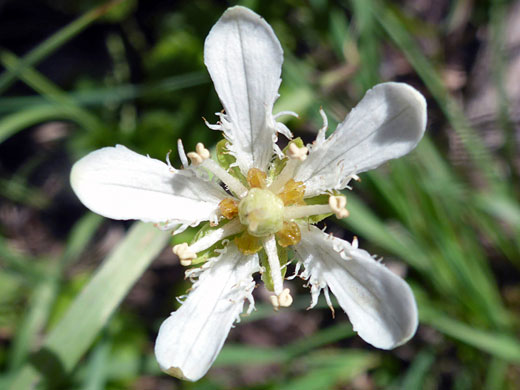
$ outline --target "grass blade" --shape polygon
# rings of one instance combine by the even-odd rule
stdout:
[[[131,287],[166,244],[170,235],[156,229],[152,224],[136,223],[121,243],[108,257],[56,326],[48,335],[39,351],[33,355],[31,362],[19,371],[10,385],[9,389],[16,390],[33,389],[34,385],[44,379],[52,388],[54,383],[59,381],[63,375],[70,372],[90,346],[98,334],[105,325]]]
[[[32,50],[26,55],[15,69],[7,70],[0,76],[0,94],[4,93],[20,74],[29,67],[35,65],[47,57],[56,50],[78,34],[94,21],[108,12],[113,7],[120,3],[123,0],[115,0],[100,6],[88,12],[68,25],[62,28]]]

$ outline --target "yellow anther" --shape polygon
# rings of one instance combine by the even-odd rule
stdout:
[[[175,254],[179,257],[181,265],[186,266],[188,266],[192,264],[192,260],[193,260],[197,257],[195,252],[192,251],[187,243],[180,243],[182,244],[175,245],[172,249],[173,253]]]
[[[296,159],[300,161],[304,161],[307,158],[308,148],[304,146],[300,148],[293,142],[294,143],[290,143],[287,152],[288,157],[292,159]]]
[[[238,215],[238,204],[236,200],[229,198],[224,198],[219,204],[219,208],[222,215],[223,216],[227,219],[231,220],[232,219]]]
[[[251,189],[252,188],[265,188],[266,186],[266,177],[267,177],[266,173],[256,168],[251,168],[248,172],[247,177],[247,181]]]
[[[303,200],[304,195],[305,191],[305,185],[300,181],[297,182],[292,179],[290,179],[285,185],[283,190],[277,195],[283,202],[285,206],[299,204],[305,204]]]
[[[329,202],[328,202],[331,209],[335,214],[338,219],[345,218],[349,216],[349,212],[348,211],[345,207],[347,203],[346,197],[342,196],[330,196],[329,198]]]
[[[280,294],[276,296],[274,295],[270,297],[271,303],[276,311],[281,307],[289,307],[293,303],[293,299],[288,288],[286,288]]]
[[[197,151],[193,152],[188,152],[187,157],[191,160],[192,164],[196,165],[200,165],[203,161],[210,158],[210,154],[209,150],[205,148],[204,144],[199,142],[196,146],[195,150]]]
[[[242,234],[234,238],[234,242],[237,247],[243,254],[247,255],[251,255],[256,253],[262,249],[262,245],[260,239],[251,235],[245,230]]]
[[[284,222],[283,228],[276,233],[277,243],[282,247],[286,247],[297,244],[301,239],[301,232],[299,226],[294,222]]]

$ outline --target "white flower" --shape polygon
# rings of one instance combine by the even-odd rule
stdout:
[[[138,219],[178,230],[206,221],[193,242],[177,245],[173,249],[184,265],[197,265],[186,272],[194,285],[181,307],[162,324],[155,347],[157,360],[164,372],[194,382],[205,374],[219,353],[230,329],[243,311],[245,300],[249,301],[249,312],[253,309],[253,273],[260,272],[267,288],[273,291],[272,304],[276,310],[292,303],[290,291],[283,286],[287,257],[287,247],[292,247],[297,256],[297,271],[303,266],[302,278],[308,280],[312,295],[311,308],[315,305],[322,290],[330,307],[329,288],[336,297],[360,336],[375,347],[386,349],[394,348],[412,338],[417,326],[417,310],[413,294],[406,283],[365,251],[357,248],[357,242],[349,243],[321,232],[312,224],[333,213],[340,218],[348,216],[345,197],[338,192],[360,173],[372,169],[389,160],[405,155],[415,147],[424,133],[426,121],[426,104],[422,95],[406,84],[394,83],[379,84],[369,91],[329,138],[325,138],[326,118],[323,112],[324,125],[313,144],[305,147],[299,139],[292,140],[283,152],[276,145],[278,132],[291,139],[292,133],[271,114],[281,80],[282,49],[272,29],[260,16],[244,7],[234,7],[227,10],[212,29],[205,43],[205,62],[225,110],[216,126],[208,124],[211,129],[222,131],[226,140],[217,147],[218,162],[211,159],[209,151],[201,144],[186,156],[179,140],[179,151],[184,167],[179,170],[157,160],[137,154],[120,145],[92,152],[74,165],[71,175],[72,187],[82,202],[93,211],[113,219]]]

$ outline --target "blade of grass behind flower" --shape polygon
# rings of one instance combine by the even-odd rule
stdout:
[[[352,231],[370,239],[373,243],[405,260],[414,267],[426,273],[432,270],[428,257],[407,232],[401,229],[396,225],[390,227],[381,221],[357,196],[352,193],[348,193],[348,203],[351,213],[349,218],[338,220],[339,224],[348,228]]]
[[[18,75],[19,78],[41,95],[58,103],[65,104],[71,104],[72,102],[64,92],[52,82],[40,74],[40,73],[30,66],[26,66]],[[20,63],[21,63],[20,59],[12,53],[7,51],[0,52],[0,62],[5,68],[14,72],[17,68],[21,67]]]
[[[108,379],[108,370],[109,366],[108,363],[110,359],[111,339],[108,334],[103,334],[100,341],[94,347],[86,363],[86,374],[84,378],[83,384],[79,390],[102,390],[106,389],[106,383]]]
[[[19,175],[14,175],[9,178],[9,180],[0,177],[0,196],[6,199],[8,199],[18,204],[23,204],[38,209],[45,209],[50,204],[50,198],[39,189],[32,186],[27,185]]]
[[[34,354],[30,360],[16,375],[9,388],[11,390],[23,390],[32,388],[43,379],[52,384],[59,381],[62,377],[71,371],[90,346],[100,331],[105,325],[131,287],[166,244],[170,235],[158,230],[150,224],[135,223],[124,239],[108,257],[70,307],[58,324],[53,328],[45,339],[39,351]]]
[[[474,227],[464,222],[467,217],[467,212],[473,209],[467,190],[459,192],[458,187],[464,187],[464,183],[457,183],[453,176],[450,182],[436,183],[434,177],[429,177],[428,173],[423,171],[422,167],[432,162],[425,161],[419,151],[414,154],[417,163],[411,164],[404,160],[393,161],[385,178],[379,171],[368,173],[370,183],[378,189],[378,193],[390,204],[394,203],[394,212],[424,253],[438,253],[437,259],[431,264],[434,270],[432,279],[436,281],[441,294],[457,298],[462,305],[468,305],[476,316],[487,322],[502,326],[508,324],[508,317],[505,312],[496,282],[481,248],[481,243],[474,231]],[[450,196],[444,196],[444,188]],[[453,190],[447,187],[453,185]]]
[[[86,247],[102,221],[101,217],[89,212],[86,216],[79,220],[72,230],[67,241],[67,245],[63,253],[58,261],[48,261],[46,265],[45,275],[38,279],[29,299],[29,305],[25,311],[26,313],[20,323],[10,348],[8,366],[8,371],[13,371],[20,367],[25,360],[31,348],[35,343],[37,337],[42,331],[47,323],[51,310],[59,291],[61,276],[65,266],[70,262],[77,259]]]
[[[371,11],[369,2],[365,0],[351,0],[353,17],[358,35],[358,46],[361,65],[356,73],[355,78],[358,82],[362,91],[366,91],[380,81],[379,68],[381,62],[380,55],[380,49],[381,41],[378,36],[376,19]]]
[[[431,366],[435,363],[435,356],[434,352],[430,350],[424,349],[417,354],[414,358],[411,365],[408,369],[403,379],[402,384],[399,388],[403,390],[411,390],[424,389],[426,380],[430,371]]]
[[[508,368],[509,364],[503,360],[496,358],[491,359],[491,360],[487,370],[486,377],[484,385],[484,390],[489,390],[504,389],[505,380],[508,373]]]
[[[163,79],[158,82],[139,85],[131,84],[125,84],[108,87],[100,87],[87,90],[73,91],[67,93],[67,98],[77,106],[101,106],[111,103],[119,103],[140,97],[150,96],[156,94],[162,94],[207,83],[209,78],[204,72],[191,72]],[[0,113],[7,113],[45,104],[48,100],[41,96],[22,96],[16,97],[0,98]]]
[[[379,357],[375,354],[364,351],[357,351],[351,349],[347,351],[336,350],[316,351],[309,354],[301,360],[300,364],[305,367],[305,371],[294,379],[285,383],[280,387],[286,390],[317,389],[328,389],[335,388],[339,385],[348,383],[356,377],[370,369],[375,367],[379,362]]]
[[[34,107],[6,116],[0,120],[0,143],[14,134],[31,126],[50,120],[69,120],[78,124],[87,130],[92,131],[96,129],[98,125],[97,121],[92,122],[90,116],[86,116],[82,110],[73,107],[56,104],[47,104]]]
[[[94,21],[104,15],[112,8],[123,0],[114,0],[98,7],[86,13],[66,26],[59,30],[37,46],[26,55],[16,68],[4,71],[0,76],[0,94],[3,94],[5,91],[27,67],[36,65],[82,31]]]
[[[424,304],[423,300],[417,299],[420,303],[420,318],[421,322],[429,325],[446,335],[486,352],[497,357],[512,363],[520,364],[520,342],[515,337],[503,332],[492,332],[485,331],[447,316],[440,310],[434,308],[430,305]]]
[[[493,0],[489,6],[491,41],[490,39],[491,55],[491,71],[494,83],[497,93],[498,112],[497,114],[499,123],[504,135],[504,154],[510,166],[514,167],[517,154],[517,143],[515,139],[515,127],[510,115],[512,107],[510,107],[509,98],[506,88],[506,77],[508,74],[507,64],[506,41],[505,36],[510,20],[507,16],[508,9],[514,5],[502,0]],[[511,169],[510,174],[514,180],[518,183],[517,169]]]
[[[473,163],[495,188],[501,187],[501,180],[497,176],[495,167],[496,165],[482,141],[468,122],[461,108],[446,88],[440,76],[431,63],[420,50],[416,42],[401,21],[393,8],[377,0],[371,0],[371,9],[374,15],[391,39],[407,58],[443,111],[451,125],[460,138]]]

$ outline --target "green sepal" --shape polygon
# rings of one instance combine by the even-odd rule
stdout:
[[[268,175],[270,179],[273,179],[279,175],[282,171],[286,164],[289,158],[285,157],[281,159],[280,158],[276,158],[273,162],[269,171]],[[303,140],[299,137],[297,137],[289,142],[287,146],[284,148],[282,152],[283,152],[285,156],[290,144],[292,143],[296,144],[301,149],[304,145],[305,147]]]
[[[265,271],[262,273],[261,278],[267,290],[273,292],[274,288],[273,282],[271,276],[271,271],[268,260],[267,255],[263,248],[259,253],[258,252],[261,266],[265,268]],[[285,266],[288,261],[288,256],[287,249],[282,247],[277,244],[277,251],[281,269],[281,273],[282,279],[284,278],[286,273],[287,267]]]
[[[246,179],[241,172],[238,166],[229,167],[236,162],[236,158],[229,152],[228,145],[228,141],[225,139],[223,139],[217,143],[216,148],[216,152],[217,160],[221,167],[228,171],[231,175],[239,180],[243,185],[248,186],[247,180]]]

